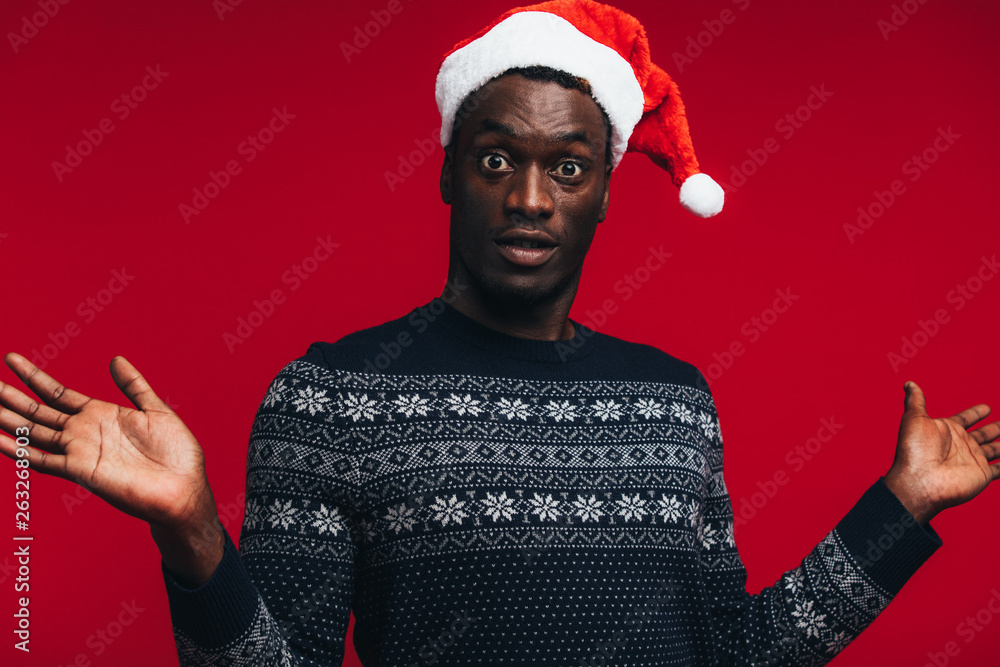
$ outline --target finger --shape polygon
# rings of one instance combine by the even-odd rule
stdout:
[[[21,355],[12,352],[5,355],[5,362],[28,387],[48,405],[67,413],[74,414],[90,401],[89,397],[67,388],[39,369],[27,359]]]
[[[0,406],[4,407],[22,417],[30,423],[42,424],[56,430],[61,430],[66,420],[70,416],[29,397],[12,386],[0,381]]]
[[[0,454],[16,460],[25,459],[29,461],[28,467],[33,470],[62,478],[68,479],[66,464],[67,459],[66,455],[48,453],[31,445],[21,446],[14,440],[4,435],[0,435]],[[27,456],[17,454],[18,448],[27,451]],[[22,444],[25,439],[21,439]]]
[[[121,356],[117,356],[112,360],[110,369],[113,379],[121,390],[138,409],[168,412],[173,412],[166,403],[159,398],[136,368]]]
[[[987,444],[981,446],[981,450],[988,461],[993,461],[997,459],[1000,454],[1000,447],[995,444]]]
[[[30,438],[32,444],[49,452],[64,452],[61,444],[62,432],[32,422],[10,410],[0,407],[0,430],[14,436],[26,436]]]
[[[923,393],[919,386],[913,381],[907,381],[904,385],[905,394],[904,403],[904,412],[911,412],[917,415],[927,415],[925,398]]]
[[[978,404],[962,411],[950,418],[959,422],[963,427],[967,429],[974,424],[978,422],[990,414],[990,409],[988,405],[984,404]]]
[[[996,439],[1000,434],[1000,421],[991,423],[969,432],[970,435],[980,444],[988,443]]]

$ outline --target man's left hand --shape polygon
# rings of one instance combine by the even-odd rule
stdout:
[[[940,419],[931,418],[927,413],[925,398],[921,388],[911,381],[905,385],[904,413],[901,421],[894,461],[885,478],[885,483],[920,524],[925,524],[942,510],[971,500],[1000,476],[1000,465],[989,464],[1000,456],[1000,443],[994,442],[1000,434],[1000,420],[971,431],[966,430],[990,414],[990,406],[979,404],[964,410],[951,417]]]

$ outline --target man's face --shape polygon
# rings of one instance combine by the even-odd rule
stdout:
[[[599,107],[589,95],[549,82],[534,81],[512,73],[483,87],[480,105],[462,122],[454,145],[447,152],[441,176],[441,191],[444,202],[451,205],[449,276],[469,280],[478,296],[510,304],[543,304],[574,297],[585,257],[599,222],[604,220],[609,202],[610,165],[605,165],[606,129]],[[540,244],[538,248],[522,248],[523,240]]]

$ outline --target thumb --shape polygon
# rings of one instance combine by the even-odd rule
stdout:
[[[166,403],[161,400],[134,366],[121,356],[117,356],[111,360],[110,370],[112,377],[119,388],[133,404],[137,408],[144,411],[149,410],[167,412],[173,412]]]
[[[924,394],[918,385],[912,381],[907,381],[904,385],[905,394],[904,405],[904,413],[911,412],[917,415],[927,416],[926,403]]]

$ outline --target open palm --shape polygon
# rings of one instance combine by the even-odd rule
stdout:
[[[126,513],[153,524],[177,525],[193,517],[211,496],[205,473],[203,452],[195,437],[175,413],[158,397],[134,367],[121,356],[111,361],[111,374],[116,384],[134,405],[135,409],[91,398],[65,387],[20,355],[11,353],[5,356],[6,363],[43,403],[30,398],[10,385],[0,384],[0,429],[15,437],[28,433],[30,469],[74,481]],[[15,459],[17,442],[0,434],[0,452]]]
[[[1000,466],[990,463],[1000,458],[1000,446],[996,441],[1000,433],[1000,422],[992,422],[974,430],[967,430],[990,414],[989,405],[978,404],[947,418],[932,418],[927,413],[925,395],[916,383],[908,383],[893,465],[885,480],[910,509],[929,518],[943,510],[970,500],[981,492],[993,481],[1000,478]]]

